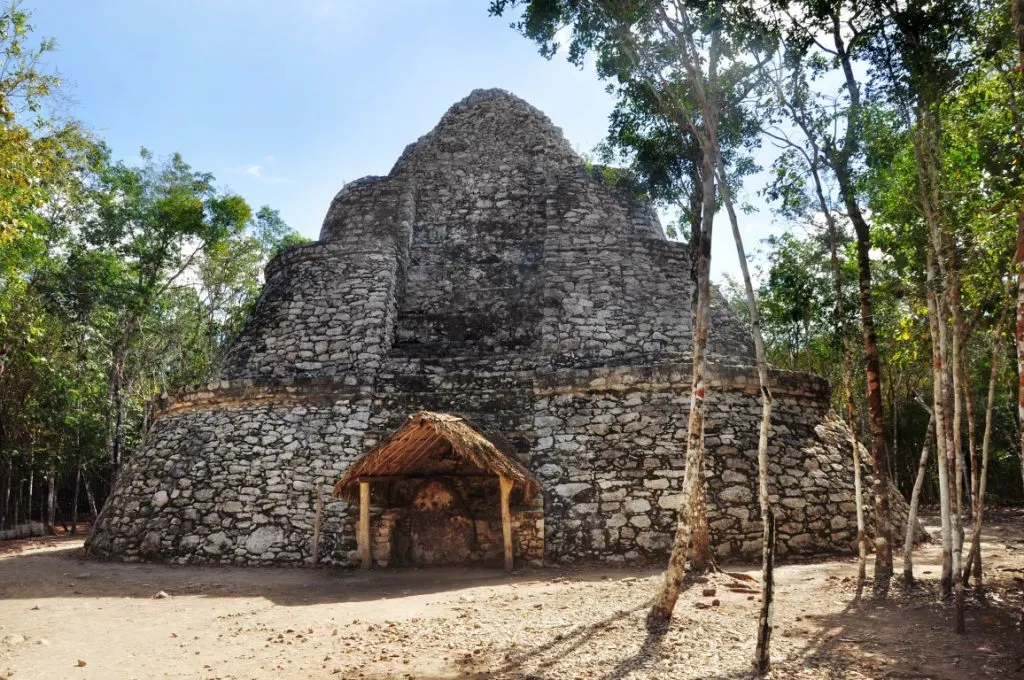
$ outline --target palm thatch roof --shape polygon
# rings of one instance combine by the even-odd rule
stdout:
[[[356,460],[334,487],[334,494],[353,501],[358,497],[358,482],[362,479],[381,477],[392,478],[415,473],[440,455],[449,451],[457,458],[485,472],[511,480],[514,486],[522,489],[524,501],[532,498],[540,489],[540,484],[523,466],[512,457],[503,442],[504,450],[472,424],[460,416],[440,412],[420,411],[409,416],[405,424],[384,442]]]

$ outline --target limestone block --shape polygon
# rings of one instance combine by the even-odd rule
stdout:
[[[723,502],[741,504],[748,503],[753,499],[753,495],[749,488],[745,486],[737,486],[729,487],[723,490],[718,494],[718,498]]]

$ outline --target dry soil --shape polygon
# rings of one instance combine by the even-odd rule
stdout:
[[[177,567],[100,563],[83,559],[81,540],[67,537],[0,543],[0,678],[14,680],[160,678],[246,679],[251,678],[505,678],[530,679],[749,678],[758,608],[757,585],[721,574],[689,588],[680,599],[671,629],[660,638],[645,635],[643,618],[660,576],[657,568],[565,568],[504,572],[469,568],[373,571]],[[932,542],[914,553],[921,585],[911,594],[902,593],[897,582],[887,602],[855,597],[856,563],[848,558],[778,567],[772,678],[824,679],[855,678],[1024,678],[1024,661],[1018,619],[1022,606],[1020,574],[1024,573],[1024,513],[997,510],[985,534],[985,595],[968,592],[966,635],[952,633],[951,605],[938,601],[938,547]],[[758,565],[729,565],[727,570],[759,577]]]

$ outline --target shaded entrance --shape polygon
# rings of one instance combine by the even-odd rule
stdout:
[[[539,483],[509,452],[464,418],[451,414],[422,411],[413,414],[390,438],[357,460],[335,486],[335,494],[359,504],[358,543],[363,569],[376,563],[383,566],[462,564],[468,563],[503,564],[506,569],[512,569],[515,555],[534,562],[543,558],[543,512],[530,504],[538,499]]]

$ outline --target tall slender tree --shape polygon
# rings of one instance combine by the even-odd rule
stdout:
[[[831,197],[826,189],[825,174],[828,168],[828,160],[823,152],[821,140],[827,137],[830,117],[807,81],[806,68],[799,52],[784,54],[775,67],[766,71],[766,78],[771,84],[768,97],[771,114],[766,119],[762,132],[785,151],[774,163],[776,178],[765,193],[781,202],[780,210],[785,215],[813,222],[817,214],[823,217],[833,284],[833,305],[836,337],[841,348],[841,387],[848,423],[853,427],[856,421],[856,410],[853,391],[853,351],[846,326],[845,295],[845,277],[839,254],[842,232]],[[854,435],[851,439],[857,528],[858,563],[857,592],[861,594],[866,578],[867,540],[863,502],[860,443]],[[806,174],[810,176],[812,200],[807,200]],[[782,125],[783,120],[796,128],[791,132]],[[796,303],[806,307],[806,298]]]
[[[214,186],[212,175],[193,171],[178,154],[161,164],[143,148],[141,167],[134,168],[121,163],[109,165],[100,177],[96,198],[98,208],[82,234],[88,247],[115,254],[126,266],[126,275],[115,288],[121,310],[112,329],[107,379],[108,387],[109,421],[106,447],[110,463],[112,483],[117,479],[125,449],[125,403],[132,384],[126,369],[129,357],[159,299],[205,254],[245,227],[251,216],[250,209],[240,196],[220,193]]]
[[[703,202],[700,248],[697,252],[697,304],[683,507],[664,580],[647,618],[649,631],[665,629],[679,595],[694,528],[706,525],[706,509],[701,491],[703,484],[703,416],[707,394],[705,358],[710,304],[710,241],[716,194],[720,196],[730,222],[744,282],[763,404],[758,450],[759,480],[764,542],[763,602],[755,664],[760,672],[768,670],[772,604],[773,518],[769,503],[767,451],[772,404],[767,363],[756,301],[740,231],[721,131],[725,108],[731,104],[739,109],[745,96],[760,83],[760,61],[770,49],[775,34],[748,5],[720,0],[705,4],[676,1],[631,4],[612,2],[583,3],[539,0],[524,3],[527,11],[517,28],[542,45],[542,52],[550,56],[557,51],[556,34],[565,24],[572,27],[573,37],[568,54],[578,62],[589,49],[597,50],[599,73],[623,83],[639,83],[655,92],[661,107],[661,115],[686,129],[697,141],[702,156]],[[496,15],[518,2],[497,0],[490,7]]]
[[[862,5],[840,2],[806,2],[797,7],[782,3],[776,19],[787,37],[790,58],[810,58],[817,64],[823,61],[837,70],[842,83],[842,94],[833,97],[830,119],[833,124],[814,127],[829,171],[835,177],[846,214],[853,227],[856,243],[860,317],[866,384],[866,397],[871,445],[875,532],[874,590],[876,595],[883,597],[887,594],[893,571],[890,509],[889,505],[890,469],[886,436],[882,392],[882,382],[873,299],[871,253],[872,244],[870,227],[858,192],[856,164],[863,154],[864,106],[862,100],[862,86],[857,76],[856,61],[876,27]]]

